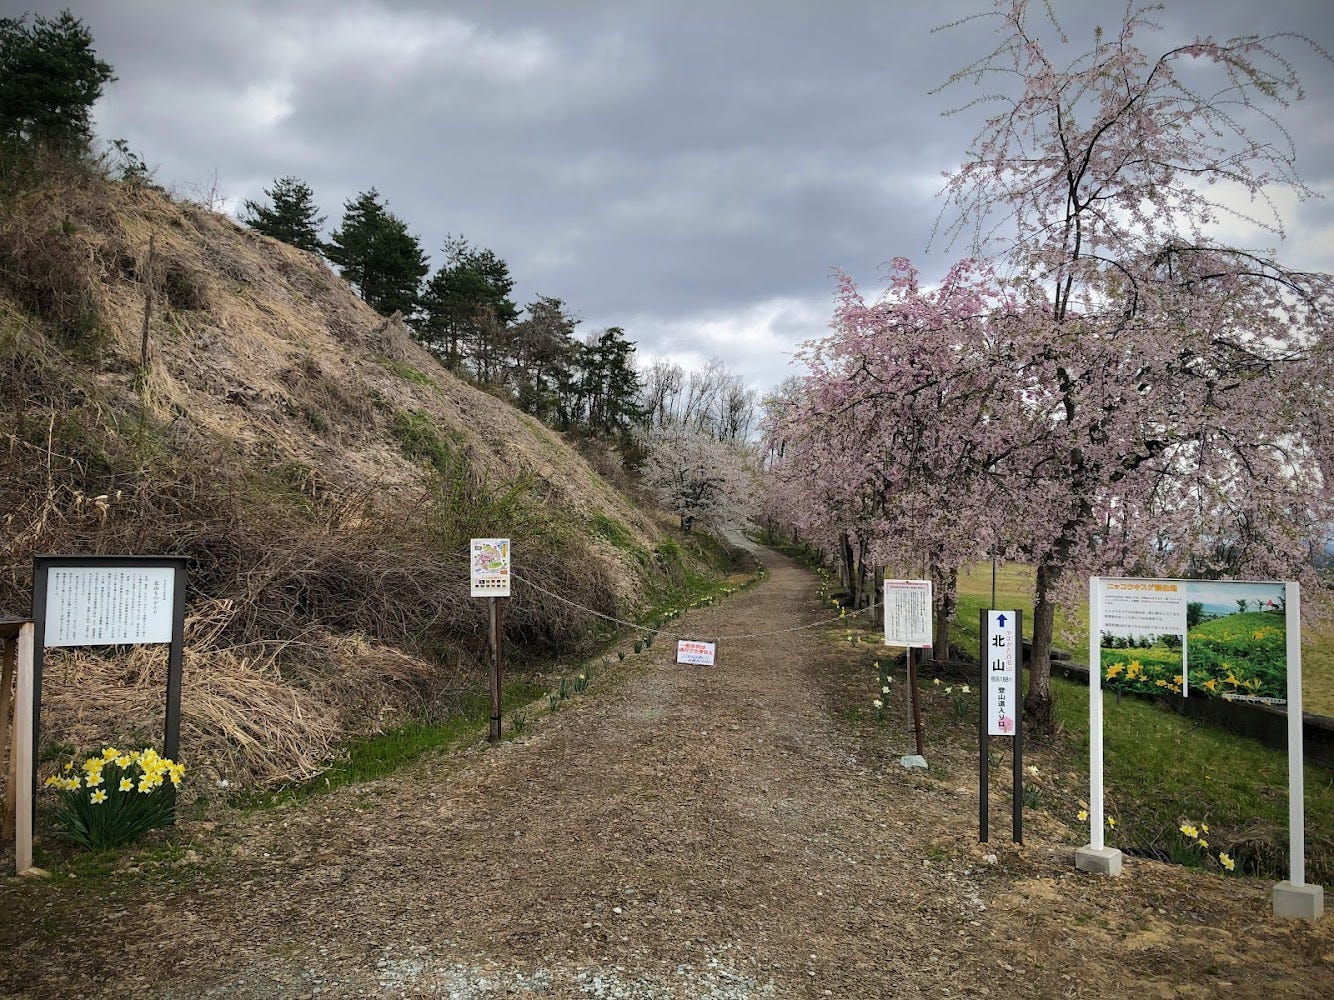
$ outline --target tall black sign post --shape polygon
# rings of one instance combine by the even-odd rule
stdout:
[[[32,615],[34,621],[32,745],[34,760],[39,759],[41,696],[44,655],[47,648],[155,644],[169,644],[163,753],[169,759],[178,760],[187,556],[80,556],[47,555],[34,557]]]
[[[981,695],[979,717],[979,842],[986,843],[989,838],[989,743],[992,736],[1013,738],[1013,779],[1012,838],[1015,843],[1022,843],[1022,812],[1023,788],[1022,765],[1022,697],[1020,692],[1022,672],[1022,614],[1017,611],[998,611],[982,609],[979,618],[980,649],[979,654]]]

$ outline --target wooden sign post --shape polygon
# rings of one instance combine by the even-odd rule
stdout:
[[[492,656],[489,682],[490,704],[488,739],[493,744],[498,743],[502,737],[503,611],[501,600],[510,596],[511,589],[510,542],[508,538],[472,538],[470,548],[470,596],[488,598],[488,643]]]
[[[33,867],[32,845],[35,769],[31,728],[34,716],[34,624],[31,620],[0,619],[0,642],[3,646],[3,677],[0,688],[0,750],[7,744],[9,768],[4,807],[3,834],[5,841],[13,834],[15,843],[15,871],[20,875]],[[11,684],[15,689],[15,697],[11,707],[9,699]],[[13,728],[6,733],[12,706]]]
[[[930,580],[886,580],[884,584],[884,625],[886,645],[906,647],[907,657],[908,686],[910,694],[917,756],[924,760],[924,740],[914,650],[920,648],[930,648],[932,641],[932,585]],[[920,762],[915,766],[926,766]]]
[[[47,648],[155,644],[169,644],[163,756],[178,761],[186,588],[186,556],[74,556],[46,555],[33,558],[32,616],[35,630],[33,657],[33,700],[31,708],[31,750],[34,760],[39,758],[40,718],[44,655]],[[36,776],[31,777],[34,797]]]

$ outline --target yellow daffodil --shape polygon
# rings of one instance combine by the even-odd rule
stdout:
[[[129,777],[124,777],[120,779],[118,791],[123,792],[128,792],[132,790],[133,786],[133,782]]]
[[[1198,829],[1193,825],[1187,823],[1180,825],[1179,829],[1184,835],[1190,838],[1197,838],[1199,833]]]
[[[1080,822],[1084,822],[1088,820],[1089,814],[1086,809],[1081,809],[1077,814],[1077,818]]]
[[[1204,833],[1208,833],[1210,829],[1208,825],[1204,823],[1200,823],[1200,828]]]
[[[68,762],[64,765],[63,770],[68,771],[72,770],[73,766],[73,762]]]
[[[1109,816],[1105,819],[1109,828],[1115,829],[1117,824],[1114,817]]]
[[[1231,872],[1235,870],[1235,861],[1225,852],[1220,852],[1219,857],[1220,864],[1228,871]]]
[[[101,804],[106,800],[107,796],[106,792],[102,789],[98,789],[90,795],[90,801],[94,804]]]
[[[1209,846],[1209,842],[1201,838],[1196,841],[1198,846],[1203,849],[1207,849]]]
[[[113,747],[106,747],[102,753],[102,759],[105,761],[110,761],[121,755],[120,751]]]
[[[117,766],[123,769],[129,767],[132,762],[130,757],[126,755],[122,755],[116,758],[115,763]]]
[[[103,777],[102,772],[99,770],[94,772],[90,772],[86,777],[86,785],[91,788],[103,784]]]

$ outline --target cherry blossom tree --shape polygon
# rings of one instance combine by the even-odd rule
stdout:
[[[843,276],[831,336],[808,344],[801,355],[810,372],[776,428],[787,444],[784,462],[775,472],[787,480],[792,509],[837,530],[851,566],[851,553],[928,573],[936,584],[937,624],[933,653],[947,660],[958,566],[979,556],[994,542],[994,495],[1004,484],[993,474],[1013,444],[1007,412],[1019,398],[1007,390],[1006,358],[999,356],[995,334],[1013,321],[1015,302],[1004,294],[987,264],[961,261],[936,288],[923,288],[917,271],[906,260],[897,259],[890,288],[880,300],[868,305],[850,279]]]
[[[752,450],[743,445],[721,441],[704,432],[677,425],[656,429],[647,438],[647,456],[642,471],[643,481],[656,491],[664,508],[678,515],[682,529],[688,532],[694,522],[717,527],[741,523],[755,506],[757,468]]]
[[[1096,33],[1092,49],[1064,62],[1058,54],[1068,45],[1048,6],[1012,0],[996,4],[999,43],[991,53],[952,77],[957,84],[1015,80],[1015,91],[980,97],[999,105],[945,190],[956,213],[947,230],[970,236],[976,252],[1001,251],[1023,291],[1022,321],[1009,327],[1004,352],[1027,416],[1004,469],[1024,490],[1024,504],[1009,513],[1026,524],[1026,551],[1037,567],[1033,660],[1025,711],[1039,726],[1051,724],[1049,661],[1055,601],[1090,570],[1166,568],[1273,575],[1301,573],[1312,539],[1331,521],[1330,276],[1287,269],[1268,252],[1229,245],[1217,236],[1224,220],[1283,234],[1274,191],[1312,195],[1297,173],[1295,149],[1278,116],[1302,91],[1282,45],[1306,43],[1290,37],[1198,38],[1151,58],[1139,42],[1156,28],[1147,9],[1130,9],[1114,33]]]

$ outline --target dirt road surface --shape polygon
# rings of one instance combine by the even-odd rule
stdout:
[[[779,632],[826,616],[810,573],[768,553],[769,575],[761,584],[672,624],[698,637],[766,633],[762,638],[721,641],[715,668],[675,666],[667,640],[595,679],[591,691],[501,746],[430,757],[390,777],[266,810],[235,813],[192,831],[199,847],[171,866],[133,866],[96,879],[3,880],[0,889],[0,995],[30,998],[616,998],[732,1000],[820,997],[1322,997],[1334,994],[1334,937],[1328,920],[1313,926],[1273,919],[1267,884],[1129,859],[1119,880],[1082,875],[1073,869],[1073,843],[1035,833],[1018,849],[1002,834],[989,848],[976,843],[976,781],[967,777],[976,747],[934,748],[929,773],[905,771],[884,743],[871,747],[840,712],[835,646],[824,629]]]

